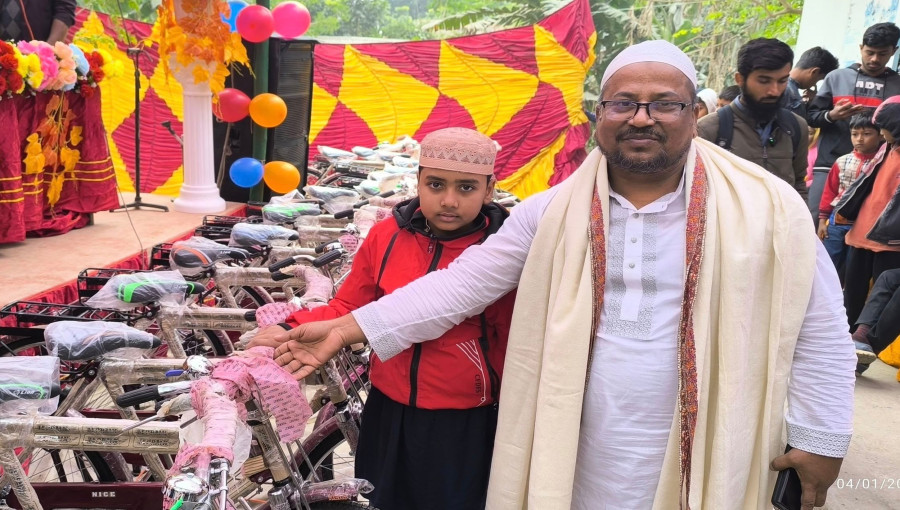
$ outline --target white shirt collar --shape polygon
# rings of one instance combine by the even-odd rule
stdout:
[[[681,173],[683,174],[675,191],[664,195],[653,202],[639,209],[639,210],[625,198],[610,188],[609,195],[622,207],[628,210],[643,213],[657,213],[666,211],[671,204],[677,200],[681,204],[684,205],[684,200],[677,199],[684,197],[684,191],[686,170]]]

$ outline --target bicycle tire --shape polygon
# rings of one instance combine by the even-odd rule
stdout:
[[[340,429],[335,429],[314,447],[308,455],[313,468],[312,472],[300,453],[295,453],[295,460],[302,479],[316,481],[329,481],[334,479],[336,473],[349,478],[354,477],[354,471],[353,457],[339,450],[346,447],[346,439]],[[339,468],[335,466],[335,457],[336,453],[340,457]]]
[[[52,482],[57,481],[64,483],[78,471],[80,477],[79,482],[111,482],[122,481],[117,479],[102,453],[76,450],[56,450],[36,449],[29,460],[28,479],[34,482]],[[28,356],[48,354],[43,341],[32,338],[21,338],[3,342],[0,350],[0,356],[6,357],[28,352]],[[36,473],[34,466],[40,466],[48,461],[43,458],[49,458],[53,462],[46,469],[53,468],[57,476],[57,480],[37,479],[40,473]],[[62,459],[60,452],[71,452],[71,458]],[[63,467],[74,462],[75,470],[68,470]],[[65,374],[65,364],[61,363],[60,372]],[[59,480],[60,476],[64,480]]]

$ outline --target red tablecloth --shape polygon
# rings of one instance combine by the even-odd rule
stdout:
[[[114,208],[118,205],[115,176],[101,116],[101,102],[99,88],[90,98],[74,92],[39,94],[35,96],[21,96],[0,100],[0,204],[0,243],[23,241],[26,236],[58,235],[83,226],[88,222],[87,214]],[[41,168],[29,167],[23,162],[28,154],[29,136],[40,133],[45,147],[58,131],[64,132],[59,139],[68,151],[78,151],[77,161],[67,169],[60,149],[48,149],[44,152],[46,164]],[[49,116],[55,120],[49,129],[45,123]]]

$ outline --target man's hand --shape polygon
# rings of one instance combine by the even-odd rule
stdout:
[[[827,238],[827,219],[820,219],[817,230],[817,234],[821,241]]]
[[[808,103],[812,102],[815,98],[817,93],[816,85],[804,90],[802,97],[803,100]]]
[[[815,507],[824,506],[828,489],[838,477],[843,459],[822,456],[796,449],[792,449],[785,454],[775,458],[771,463],[770,468],[774,471],[779,471],[791,467],[795,469],[800,477],[802,490],[801,503],[801,510],[811,510]]]
[[[256,333],[252,338],[246,348],[261,346],[276,348],[281,345],[281,341],[276,340],[276,337],[281,337],[286,331],[281,325],[272,325]]]
[[[288,332],[283,332],[275,336],[275,340],[281,344],[275,350],[274,358],[278,364],[293,374],[296,380],[303,379],[336,355],[345,346],[365,341],[365,336],[352,315],[348,315],[331,321],[313,322],[301,325]]]
[[[841,99],[835,104],[833,109],[828,112],[828,118],[832,121],[844,120],[849,118],[858,113],[862,112],[867,107],[859,105],[855,105],[848,99]]]

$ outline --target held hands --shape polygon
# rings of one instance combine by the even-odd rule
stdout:
[[[352,315],[347,315],[338,319],[327,321],[306,323],[288,332],[283,331],[274,337],[274,341],[279,344],[275,351],[274,358],[278,364],[293,374],[296,380],[303,379],[336,355],[343,348],[352,344],[365,341],[365,336]]]
[[[791,467],[795,469],[800,477],[802,490],[801,503],[801,510],[811,510],[815,507],[822,507],[825,503],[828,489],[838,477],[843,459],[822,456],[800,450],[795,448],[784,454],[775,458],[771,463],[770,468],[774,471],[779,471]]]

